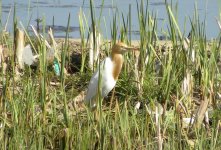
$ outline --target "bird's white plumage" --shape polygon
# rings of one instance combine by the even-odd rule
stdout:
[[[116,81],[115,81],[112,73],[113,69],[113,63],[110,57],[106,57],[100,64],[100,74],[99,72],[99,66],[93,75],[91,79],[88,87],[87,94],[85,99],[85,103],[93,107],[96,106],[96,97],[98,93],[98,89],[99,75],[100,75],[100,84],[101,98],[103,98],[108,95],[108,94],[114,87],[116,83]]]

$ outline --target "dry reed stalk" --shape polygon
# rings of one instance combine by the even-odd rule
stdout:
[[[213,84],[210,80],[210,82],[209,97],[205,96],[204,95],[204,99],[201,102],[199,108],[196,113],[196,121],[194,123],[195,127],[199,128],[203,122],[204,121],[205,126],[207,130],[208,134],[210,134],[209,122],[208,109],[209,104],[213,99],[214,92],[213,88]]]
[[[140,60],[140,51],[134,51],[135,57],[134,71],[135,77],[135,83],[137,88],[140,93],[141,90],[141,84],[139,75],[140,71],[140,62],[139,64]]]
[[[9,60],[9,56],[10,58],[11,54],[8,48],[1,45],[2,47],[1,62],[2,60],[1,65],[2,63],[3,74],[5,74],[8,66]]]
[[[48,32],[48,34],[52,43],[52,47],[55,49],[56,49],[58,45],[55,40],[53,33],[53,30],[50,28]]]
[[[209,104],[209,99],[205,97],[204,100],[201,101],[200,106],[196,114],[196,121],[194,122],[196,127],[199,128],[201,125],[204,119],[206,111],[207,111],[207,108]]]
[[[54,60],[55,57],[58,61],[60,69],[61,67],[61,60],[58,53],[58,48],[57,50],[58,45],[55,40],[53,33],[53,30],[50,28],[48,32],[48,34],[52,43],[52,47],[49,43],[45,38],[36,31],[35,27],[31,25],[31,27],[35,35],[38,39],[39,41],[43,41],[48,49],[50,49],[47,52],[47,60],[49,63],[50,65]],[[54,51],[54,54],[51,55],[49,51],[51,49],[55,50]],[[65,67],[64,69],[64,73],[65,75],[69,75]]]
[[[40,40],[44,42],[46,46],[46,47],[50,49],[51,47],[49,43],[48,43],[46,39],[42,38],[44,37],[38,33],[33,25],[30,25],[35,35],[38,39],[40,42]]]
[[[196,113],[196,119],[194,123],[195,127],[199,128],[201,125],[204,119],[206,119],[209,117],[206,117],[207,113],[207,109],[209,105],[210,100],[211,99],[206,96],[205,95],[203,99],[200,103],[200,105]]]
[[[156,109],[155,107],[156,111],[155,118],[157,133],[158,145],[158,150],[162,150],[163,146],[163,140],[161,134],[160,121],[160,117],[161,115],[159,111],[160,111],[160,106],[159,105],[161,104],[157,104]]]
[[[3,46],[4,45],[0,45],[0,68],[2,68],[2,70],[3,76],[6,72],[7,66],[7,57],[8,57],[5,51],[6,51]]]
[[[24,37],[24,31],[20,30],[22,29],[17,28],[16,31],[16,38],[15,36],[16,40],[15,47],[16,58],[18,66],[16,66],[20,69],[24,69],[24,63],[22,58],[24,47],[24,43],[25,45],[24,40],[25,35]]]
[[[48,60],[50,64],[53,63],[55,56],[57,58],[58,62],[61,62],[60,58],[58,57],[57,44],[54,38],[52,29],[50,28],[48,32],[49,37],[52,44],[52,45],[50,49],[53,49],[54,53],[52,55],[48,55],[49,54],[49,50],[47,54],[47,59],[48,59],[47,62]],[[60,64],[59,65],[60,67]]]
[[[186,102],[184,102],[186,107],[189,108],[191,108],[193,103],[192,104],[193,92],[193,78],[191,73],[187,68],[185,76],[182,83],[181,91],[184,98],[184,101]]]
[[[189,46],[190,48],[190,40],[186,37],[183,41],[183,46],[184,48],[187,52],[188,56],[190,56],[190,58],[189,59],[193,62],[195,62],[195,50],[194,49],[190,50]]]
[[[89,40],[89,63],[88,61],[89,65],[89,68],[92,70],[94,70],[94,67],[96,67],[96,62],[98,61],[100,49],[102,41],[101,40],[101,33],[97,30],[99,29],[95,28],[95,40],[93,37],[93,33],[94,35],[93,30],[91,33],[90,31]]]
[[[185,38],[183,41],[183,46],[186,51],[190,48],[189,47],[190,42],[188,38]]]

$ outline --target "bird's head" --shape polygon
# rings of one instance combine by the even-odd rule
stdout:
[[[136,48],[128,46],[128,45],[122,42],[118,42],[120,43],[117,43],[113,46],[112,51],[112,53],[124,54],[124,53],[129,51],[136,50]]]

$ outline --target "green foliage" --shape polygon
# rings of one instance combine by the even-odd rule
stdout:
[[[90,79],[91,74],[85,66],[87,52],[86,49],[85,35],[88,30],[87,20],[80,8],[79,19],[81,42],[81,52],[82,56],[80,72],[74,74],[69,76],[65,76],[64,71],[69,46],[68,37],[68,29],[65,40],[65,44],[62,46],[61,59],[61,74],[60,78],[53,77],[51,70],[47,67],[45,42],[38,39],[32,40],[25,30],[28,41],[39,54],[39,65],[36,72],[30,68],[26,68],[25,73],[19,80],[15,80],[14,59],[11,60],[10,67],[5,75],[1,70],[0,97],[0,147],[3,149],[158,149],[157,130],[154,116],[148,113],[148,106],[155,107],[155,103],[161,103],[165,105],[165,111],[163,115],[160,119],[161,133],[163,140],[163,149],[221,149],[221,137],[220,130],[221,126],[220,107],[220,99],[217,98],[217,93],[221,92],[220,85],[221,80],[220,69],[220,46],[221,40],[220,35],[213,41],[207,41],[205,33],[205,19],[202,23],[199,19],[199,15],[196,8],[195,13],[189,21],[192,27],[191,36],[189,47],[185,50],[183,42],[185,38],[179,28],[172,6],[166,5],[169,23],[168,24],[168,31],[164,31],[169,37],[172,47],[162,53],[162,47],[158,48],[157,23],[157,15],[148,10],[149,5],[147,0],[146,4],[143,0],[137,3],[137,11],[140,35],[140,41],[139,72],[141,84],[141,89],[137,88],[134,76],[134,69],[135,59],[133,54],[126,55],[122,71],[114,91],[103,102],[102,107],[99,107],[99,119],[97,120],[95,113],[89,110],[77,114],[73,106],[73,98],[84,90]],[[187,103],[193,103],[193,98],[197,97],[210,99],[212,111],[212,123],[209,127],[209,132],[205,127],[197,128],[190,126],[187,128],[182,128],[182,118],[177,109],[178,102],[173,102],[173,96],[178,101],[187,105]],[[127,17],[117,11],[114,14],[110,25],[111,39],[112,44],[118,41],[118,28],[121,31],[120,40],[125,42],[131,45],[131,6],[129,6],[129,11]],[[191,96],[183,94],[182,88],[184,79],[189,73],[192,78],[191,82],[192,86]],[[100,26],[103,7],[100,13],[98,23],[94,11],[93,0],[90,0],[90,7],[93,32],[96,25]],[[6,44],[11,51],[14,46],[12,40],[1,35],[1,43]],[[196,109],[192,106],[186,110],[189,118]],[[17,25],[16,12],[16,4],[14,10],[14,31]],[[142,103],[142,110],[135,110],[135,106],[138,101]],[[58,86],[52,86],[49,82],[55,80],[62,84]],[[122,23],[118,26],[118,21],[120,14]],[[67,29],[69,28],[70,16],[69,14]],[[195,59],[191,58],[194,51]],[[103,101],[99,100],[100,106]],[[104,0],[101,5],[104,6]],[[43,26],[45,21],[43,18]]]

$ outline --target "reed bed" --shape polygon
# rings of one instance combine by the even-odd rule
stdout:
[[[148,2],[142,1],[137,3],[137,20],[131,20],[131,6],[128,4],[128,15],[124,16],[121,12],[115,11],[110,25],[107,25],[107,32],[111,32],[111,39],[103,39],[96,66],[99,67],[99,62],[109,54],[111,46],[118,41],[122,41],[130,45],[134,44],[131,37],[131,23],[138,20],[140,37],[138,44],[140,52],[125,55],[125,61],[119,79],[115,88],[104,101],[99,100],[99,121],[94,117],[94,113],[88,109],[78,112],[73,98],[86,89],[93,71],[87,64],[89,52],[87,46],[87,34],[93,33],[93,43],[96,43],[96,31],[101,25],[102,8],[99,15],[95,14],[93,0],[90,0],[90,15],[88,19],[82,10],[79,12],[80,42],[73,43],[69,36],[70,13],[67,22],[67,30],[66,37],[58,48],[60,61],[60,74],[56,75],[53,69],[47,60],[47,53],[46,32],[43,27],[42,39],[37,38],[23,28],[26,36],[25,43],[31,45],[34,53],[39,55],[38,64],[30,66],[25,65],[20,74],[16,74],[16,59],[14,50],[16,46],[16,32],[19,22],[16,16],[16,4],[14,8],[14,34],[7,34],[2,30],[0,42],[9,53],[6,58],[2,53],[1,58],[0,107],[0,148],[5,149],[160,149],[221,149],[221,103],[220,88],[221,76],[220,71],[221,63],[220,56],[221,36],[216,37],[212,40],[207,40],[205,28],[206,20],[200,20],[196,6],[195,13],[188,18],[192,28],[189,39],[180,31],[176,16],[176,6],[165,2],[168,18],[168,30],[163,32],[168,38],[165,45],[161,45],[158,38],[159,32],[156,12],[150,12]],[[4,61],[8,63],[4,72]],[[46,26],[44,17],[41,25]],[[90,21],[92,30],[88,29]],[[98,47],[94,44],[94,48]]]

